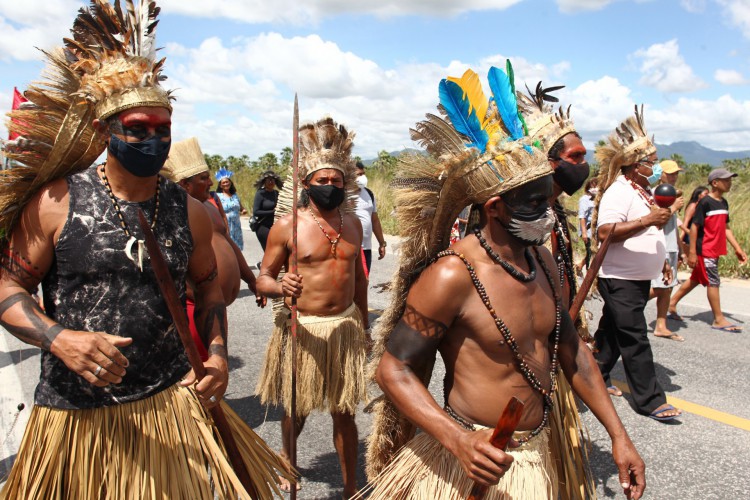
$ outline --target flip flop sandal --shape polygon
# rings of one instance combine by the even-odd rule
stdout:
[[[666,318],[672,320],[680,322],[685,322],[685,321],[678,313],[674,312],[668,312],[666,316]]]
[[[667,405],[666,407],[660,410],[652,412],[646,416],[658,421],[664,422],[669,421],[676,419],[680,415],[666,416],[660,416],[666,412],[674,411],[677,409],[671,405]]]
[[[609,395],[617,397],[621,397],[623,393],[622,392],[619,388],[613,385],[606,388]]]
[[[732,324],[733,325],[722,326],[724,327],[713,326],[711,327],[712,329],[726,332],[739,332],[743,331],[741,326]]]

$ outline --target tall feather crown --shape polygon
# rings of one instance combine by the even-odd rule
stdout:
[[[551,103],[556,103],[560,100],[551,93],[564,87],[556,86],[546,88],[542,87],[542,82],[538,82],[533,92],[527,86],[527,94],[518,93],[519,107],[524,117],[528,130],[528,134],[532,142],[547,153],[558,140],[568,134],[577,131],[570,115],[570,106],[565,109],[561,105],[555,113]]]
[[[165,59],[156,60],[155,31],[159,9],[153,1],[141,1],[137,7],[132,0],[125,0],[126,11],[122,9],[119,0],[115,0],[113,5],[105,0],[92,0],[89,8],[81,8],[71,30],[72,38],[63,38],[63,46],[51,51],[43,51],[47,62],[42,81],[31,84],[24,94],[28,101],[22,108],[9,113],[8,130],[21,136],[5,144],[5,154],[21,166],[3,172],[0,182],[0,241],[4,241],[12,229],[22,208],[44,184],[90,166],[104,150],[105,144],[92,128],[94,118],[104,119],[127,109],[144,106],[170,108],[170,93],[158,85],[165,77],[160,73]]]
[[[402,236],[398,271],[391,282],[392,300],[378,322],[374,336],[378,339],[370,367],[371,378],[392,331],[402,315],[409,289],[416,278],[438,253],[448,247],[451,227],[462,209],[468,205],[482,204],[492,197],[553,173],[545,152],[533,146],[526,124],[518,106],[512,66],[508,60],[505,72],[498,68],[491,68],[488,75],[492,98],[485,97],[480,80],[475,71],[467,70],[461,78],[445,78],[439,85],[440,104],[438,108],[442,116],[429,114],[411,130],[412,138],[428,151],[428,155],[417,155],[400,161],[400,169],[393,183],[399,229]],[[396,409],[392,403],[384,397],[374,405],[374,429],[368,440],[367,477],[374,478],[390,460],[393,455],[413,434],[414,428]]]

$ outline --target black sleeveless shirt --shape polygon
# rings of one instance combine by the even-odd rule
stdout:
[[[181,379],[189,370],[190,366],[148,260],[144,258],[142,273],[124,251],[129,238],[121,227],[116,211],[97,172],[96,165],[68,177],[69,201],[68,217],[55,247],[53,264],[42,283],[46,313],[67,329],[104,332],[133,339],[132,345],[119,348],[129,362],[127,373],[121,383],[98,388],[67,368],[61,360],[49,352],[42,351],[40,381],[35,394],[36,405],[67,409],[91,408],[114,405],[143,399],[166,389]],[[187,193],[175,184],[160,177],[159,213],[154,231],[184,306],[187,265],[193,246],[187,215]],[[131,235],[143,240],[136,209],[141,208],[149,221],[153,220],[155,206],[154,199],[137,203],[117,199]],[[138,254],[136,244],[132,254]]]

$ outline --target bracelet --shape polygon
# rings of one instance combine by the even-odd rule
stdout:
[[[380,249],[381,248],[385,248],[387,247],[387,243],[388,242],[384,241],[379,244]]]

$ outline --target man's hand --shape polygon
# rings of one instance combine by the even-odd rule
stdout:
[[[267,297],[260,295],[256,293],[255,297],[256,305],[261,308],[264,308],[267,304]]]
[[[740,249],[735,251],[736,256],[739,261],[740,265],[744,265],[747,261],[748,259],[746,253]]]
[[[684,205],[684,196],[680,196],[675,199],[675,202],[672,204],[670,208],[673,213],[675,213],[682,209]]]
[[[697,263],[697,254],[693,252],[690,252],[688,256],[688,265],[691,269],[694,268]]]
[[[226,354],[222,355],[213,352],[212,345],[209,349],[210,356],[204,364],[206,374],[204,378],[196,382],[195,372],[192,369],[181,383],[183,387],[194,385],[195,392],[202,404],[207,408],[211,408],[218,405],[227,388],[228,382],[228,370]]]
[[[627,498],[637,500],[641,498],[646,487],[645,470],[645,464],[639,455],[630,439],[627,436],[613,441],[612,450],[613,458],[618,469],[620,484]]]
[[[285,297],[291,297],[300,298],[303,288],[302,281],[302,276],[297,274],[291,273],[286,273],[282,279],[281,283],[282,295]]]
[[[470,479],[484,486],[491,486],[497,484],[500,479],[508,470],[514,460],[512,456],[493,446],[489,442],[494,429],[486,429],[476,432],[464,431],[459,438],[454,453],[462,467]]]
[[[119,351],[118,347],[124,347],[132,343],[132,338],[121,337],[100,332],[77,331],[64,329],[56,337],[50,347],[50,352],[62,360],[67,367],[93,385],[100,387],[105,387],[110,384],[119,384],[126,372],[126,368],[129,363],[125,356]]]
[[[670,285],[668,284],[672,283],[674,277],[672,268],[668,261],[665,261],[662,272],[663,278],[663,283],[666,285]]]
[[[381,244],[378,249],[378,253],[379,255],[378,260],[382,260],[385,256],[386,254],[386,246],[382,246]]]

